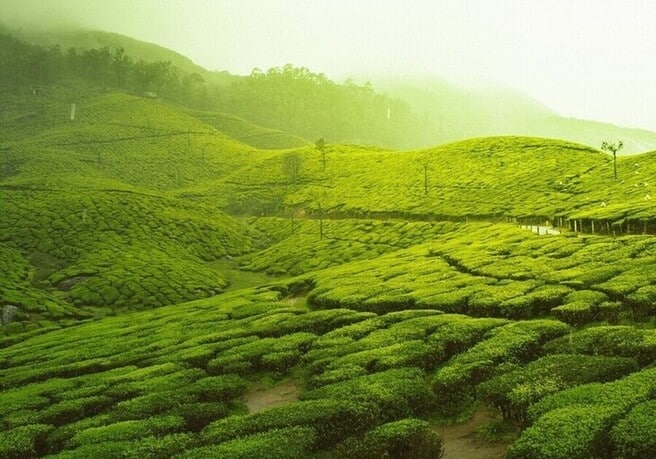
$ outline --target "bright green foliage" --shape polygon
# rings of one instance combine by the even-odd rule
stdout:
[[[346,440],[333,450],[336,457],[347,457],[355,459],[375,459],[383,457],[390,457],[397,458],[410,457],[420,459],[438,459],[442,457],[443,451],[442,439],[426,422],[415,419],[404,419],[381,425],[364,434],[361,438],[352,437]]]
[[[469,224],[456,226],[451,231],[436,234],[431,243],[418,244],[371,260],[356,261],[302,276],[314,285],[308,296],[308,304],[318,308],[344,307],[380,313],[411,308],[429,308],[478,316],[490,316],[524,319],[551,313],[576,325],[600,318],[616,320],[629,308],[630,300],[626,296],[639,289],[648,290],[656,261],[651,237],[624,237],[612,241],[605,238],[551,238],[539,237],[525,230],[505,225]],[[620,292],[613,286],[630,279],[632,283]],[[619,304],[612,304],[607,301],[608,296],[624,300]],[[625,271],[616,265],[617,259],[622,259]]]
[[[647,365],[656,361],[656,331],[648,329],[640,329],[628,326],[598,326],[584,329],[559,338],[546,345],[545,348],[548,352],[614,356],[620,356],[634,358],[642,365]]]
[[[641,442],[629,436],[629,423],[640,423],[648,436],[647,407],[627,415],[632,408],[654,398],[654,368],[623,376],[655,362],[656,340],[650,323],[654,310],[656,243],[651,236],[539,236],[508,222],[514,217],[577,217],[588,232],[595,217],[598,231],[637,232],[637,224],[653,217],[654,205],[643,197],[651,189],[643,182],[656,172],[656,155],[639,156],[639,174],[628,174],[629,161],[618,162],[625,183],[607,184],[607,158],[592,149],[559,141],[527,138],[476,139],[405,154],[367,147],[328,145],[323,152],[299,139],[253,126],[242,120],[210,112],[184,112],[159,102],[129,95],[81,91],[76,122],[66,121],[72,92],[60,88],[47,97],[36,127],[20,117],[39,108],[32,102],[10,104],[2,116],[10,130],[0,147],[0,215],[0,278],[0,303],[18,306],[17,321],[2,328],[10,336],[0,341],[0,425],[5,456],[58,455],[62,457],[308,457],[340,451],[346,456],[438,456],[440,441],[416,416],[456,413],[468,403],[484,399],[523,423],[533,422],[510,453],[516,457],[590,457],[612,444],[630,457]],[[253,382],[291,378],[302,390],[301,401],[246,415]],[[237,266],[246,270],[298,277],[265,279],[269,285],[224,293]],[[303,161],[294,180],[280,166],[289,154]],[[624,323],[629,318],[641,321],[640,327],[590,326],[593,321]],[[116,315],[59,329],[81,319],[110,313]],[[430,164],[430,187],[425,190],[422,164]],[[292,68],[265,77],[287,81]],[[284,151],[261,151],[251,146],[295,147]],[[222,127],[244,144],[215,130]]]
[[[572,405],[601,405],[611,407],[621,413],[637,403],[650,398],[656,388],[656,369],[652,368],[635,373],[613,382],[586,384],[562,391],[546,397],[529,408],[529,417],[534,420],[550,411]]]
[[[266,338],[231,348],[225,352],[219,357],[208,362],[208,371],[214,374],[219,374],[232,372],[243,373],[265,370],[286,371],[298,361],[303,353],[317,336],[309,333],[296,333],[277,338]]]
[[[504,419],[512,419],[522,424],[526,422],[526,413],[529,406],[545,396],[576,385],[597,381],[603,382],[618,378],[626,374],[637,370],[638,366],[634,360],[626,358],[576,355],[550,355],[536,360],[517,370],[494,377],[478,386],[477,394],[491,406],[498,408],[503,414]]]
[[[296,148],[308,145],[308,141],[297,136],[281,131],[262,127],[251,123],[234,115],[224,113],[187,110],[186,113],[200,120],[232,138],[251,146],[262,149],[283,149]]]
[[[426,383],[423,372],[417,369],[409,368],[394,369],[368,375],[361,376],[327,385],[305,393],[303,398],[309,400],[326,399],[363,402],[372,402],[379,406],[383,414],[388,420],[401,417],[422,414],[428,411],[434,403],[433,396]]]
[[[261,458],[292,459],[303,459],[307,457],[312,449],[315,439],[314,429],[307,427],[288,427],[290,428],[273,429],[224,442],[216,446],[208,446],[189,450],[182,454],[174,456],[178,459],[202,459],[213,457],[230,459]]]
[[[86,444],[137,439],[151,435],[162,435],[174,432],[181,429],[184,425],[184,419],[174,416],[162,416],[160,417],[151,417],[145,420],[124,421],[100,427],[92,427],[81,431],[74,435],[70,442],[71,445],[77,446]]]
[[[523,432],[521,437],[511,446],[507,456],[510,459],[580,459],[609,457],[608,445],[604,441],[603,435],[616,417],[616,412],[609,407],[596,405],[598,406],[576,406],[558,409],[550,412],[542,417],[532,426]]]
[[[629,413],[626,417],[619,421],[612,431],[612,440],[614,448],[614,456],[620,459],[635,459],[653,457],[656,453],[656,399],[636,405]]]
[[[506,363],[512,364],[526,362],[539,357],[542,344],[549,340],[567,333],[568,327],[564,324],[554,321],[541,321],[537,320],[512,323],[492,330],[487,338],[451,359],[448,363],[437,370],[433,379],[433,388],[441,408],[448,412],[460,408],[460,403],[468,401],[473,397],[473,388],[485,380],[494,375],[500,365]]]
[[[551,310],[556,318],[570,324],[579,325],[589,321],[594,318],[599,309],[599,305],[608,298],[604,293],[600,292],[584,290],[573,292],[566,296],[564,300],[565,304]]]
[[[372,403],[352,402],[345,400],[320,399],[300,402],[272,409],[247,416],[232,416],[212,423],[202,431],[202,436],[205,442],[212,443],[223,442],[248,435],[273,429],[297,426],[311,427],[315,430],[317,447],[324,448],[335,444],[348,436],[362,432],[380,422],[382,414],[379,407]]]
[[[0,432],[0,457],[11,459],[18,459],[34,457],[42,455],[44,451],[44,442],[45,438],[52,429],[52,426],[44,424],[34,424],[11,429]]]
[[[295,221],[292,232],[292,221],[279,218],[259,218],[251,220],[253,226],[267,235],[273,241],[266,249],[244,258],[242,269],[264,271],[274,274],[287,274],[296,275],[363,259],[374,259],[381,255],[428,241],[457,228],[458,224],[447,222],[410,222],[402,220],[390,221],[364,220],[330,220],[323,223],[323,237],[320,237],[319,221],[313,220],[305,220]]]

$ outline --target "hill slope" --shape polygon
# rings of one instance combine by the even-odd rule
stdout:
[[[51,321],[60,322],[63,317],[77,318],[113,310],[153,307],[216,294],[229,286],[228,276],[213,264],[223,258],[240,254],[251,249],[253,233],[245,226],[212,206],[171,197],[166,191],[223,176],[258,156],[271,154],[238,142],[196,119],[160,102],[124,94],[78,93],[75,120],[70,121],[66,91],[40,95],[38,101],[46,108],[27,120],[20,116],[9,116],[3,123],[11,137],[5,140],[0,170],[0,241],[11,262],[7,272],[14,281],[2,287],[0,303],[17,306],[19,322],[43,325]],[[9,107],[18,114],[30,106],[18,104]],[[22,329],[17,321],[13,331]]]
[[[299,150],[295,153],[280,153],[230,174],[217,189],[197,189],[198,194],[221,200],[222,206],[251,214],[277,207],[278,211],[311,213],[315,218],[322,214],[326,217],[394,217],[445,220],[524,218],[533,216],[550,219],[561,216],[564,220],[590,213],[610,221],[638,220],[646,217],[653,208],[651,175],[656,171],[655,156],[651,153],[618,160],[618,181],[612,179],[612,158],[597,150],[578,144],[539,138],[497,137],[467,140],[431,149],[403,153],[365,148],[334,145],[327,146],[325,171],[321,152],[314,148]],[[282,163],[291,155],[297,155],[302,161],[296,185]]]

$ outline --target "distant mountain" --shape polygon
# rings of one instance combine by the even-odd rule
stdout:
[[[535,100],[515,90],[492,85],[482,86],[475,89],[466,89],[442,80],[430,79],[426,80],[374,80],[376,87],[391,96],[400,98],[408,102],[421,119],[422,128],[415,147],[428,147],[436,144],[482,136],[513,135],[535,136],[568,140],[589,145],[598,148],[604,140],[614,141],[623,140],[625,148],[619,153],[624,155],[640,153],[656,149],[656,132],[622,127],[608,123],[564,117]]]

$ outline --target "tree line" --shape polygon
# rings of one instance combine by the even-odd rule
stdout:
[[[93,85],[121,90],[141,95],[150,93],[185,106],[234,114],[257,124],[291,133],[309,139],[324,138],[332,142],[372,144],[394,147],[405,147],[411,142],[420,124],[407,102],[375,92],[370,83],[357,84],[352,79],[340,84],[329,79],[323,74],[289,64],[264,71],[255,68],[249,76],[239,78],[229,86],[219,86],[206,81],[200,74],[186,72],[166,61],[147,61],[133,58],[125,53],[124,48],[71,48],[64,50],[57,46],[41,46],[25,42],[8,34],[0,33],[0,89],[22,93],[65,80],[80,79]]]
[[[149,92],[163,96],[174,101],[194,106],[204,105],[208,89],[202,77],[196,73],[185,73],[167,61],[147,62],[143,59],[135,60],[126,54],[123,48],[111,49],[107,47],[87,49],[70,48],[64,51],[58,46],[40,46],[27,43],[6,34],[0,34],[0,87],[6,90],[20,92],[71,79],[81,79],[98,86],[109,87],[141,94]]]

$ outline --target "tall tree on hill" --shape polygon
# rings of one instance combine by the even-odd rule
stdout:
[[[614,179],[617,180],[617,168],[616,166],[617,152],[623,148],[623,141],[619,141],[617,144],[603,141],[601,146],[601,150],[604,151],[611,152],[613,155],[613,163]]]
[[[322,137],[315,141],[315,145],[316,147],[319,151],[321,155],[321,159],[323,170],[325,173],[327,159],[326,156],[326,144],[325,139]]]

